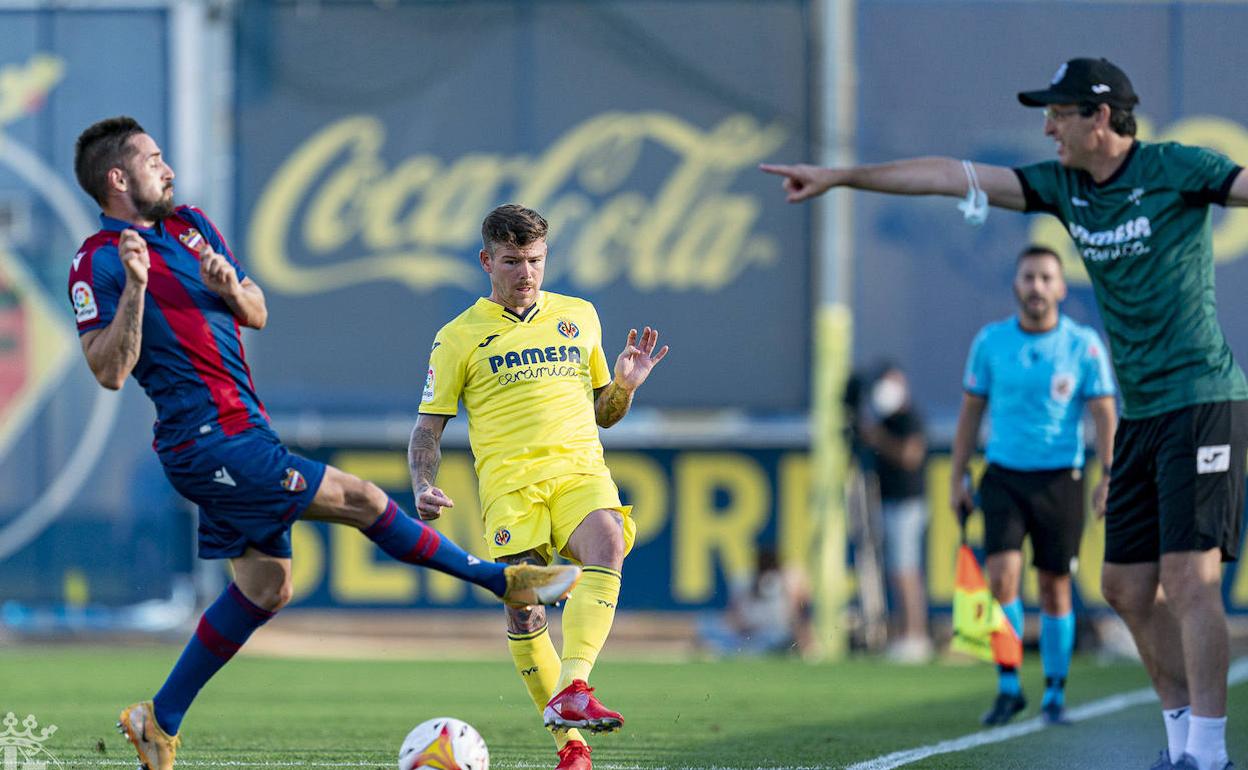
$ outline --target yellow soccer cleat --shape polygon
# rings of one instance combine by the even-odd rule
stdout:
[[[177,749],[180,744],[180,737],[167,735],[156,721],[151,700],[131,705],[122,711],[118,723],[118,728],[133,744],[139,756],[140,765],[148,770],[172,770]]]
[[[552,605],[565,599],[581,577],[581,568],[572,565],[542,566],[526,564],[516,564],[505,567],[506,588],[502,598],[503,603],[513,606]]]

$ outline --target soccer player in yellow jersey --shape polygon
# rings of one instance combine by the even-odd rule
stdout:
[[[510,203],[494,210],[483,220],[480,264],[490,278],[491,291],[440,330],[434,342],[420,412],[409,443],[409,465],[420,518],[433,520],[454,503],[435,483],[443,429],[462,399],[467,415],[490,556],[501,562],[547,564],[558,554],[583,565],[583,575],[563,611],[563,655],[554,651],[543,606],[507,608],[509,646],[517,669],[559,748],[559,770],[589,770],[591,752],[578,729],[609,732],[622,726],[623,718],[599,703],[586,681],[611,628],[619,593],[622,561],[634,543],[635,527],[604,462],[598,427],[611,427],[627,413],[635,393],[669,349],[657,349],[658,331],[645,327],[640,336],[632,329],[611,373],[603,351],[600,323],[592,304],[581,299],[541,291],[547,250],[548,223],[535,211]]]

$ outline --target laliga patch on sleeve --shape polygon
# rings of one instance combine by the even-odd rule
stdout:
[[[93,291],[90,285],[84,281],[76,281],[71,288],[71,298],[77,321],[80,323],[96,319],[99,315],[98,306],[95,300]]]
[[[435,375],[434,370],[431,366],[428,370],[427,377],[422,396],[422,403],[429,402],[434,399],[435,391]]]
[[[1229,444],[1198,447],[1197,453],[1197,475],[1228,472],[1229,464],[1231,453]]]

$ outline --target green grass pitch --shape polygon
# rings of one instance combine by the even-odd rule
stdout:
[[[906,668],[863,659],[815,666],[787,660],[663,663],[612,660],[608,650],[592,681],[606,704],[623,712],[628,723],[620,733],[592,738],[595,764],[601,770],[641,768],[841,768],[885,754],[977,732],[977,718],[993,695],[994,675],[990,666],[940,663]],[[285,660],[240,656],[208,685],[184,722],[179,768],[332,767],[394,768],[398,745],[411,727],[432,716],[455,716],[474,724],[487,739],[495,768],[554,767],[554,749],[509,662],[414,662]],[[30,714],[60,729],[44,746],[67,768],[135,767],[134,754],[112,726],[121,707],[156,691],[179,651],[171,646],[135,649],[47,646],[0,649],[0,713]],[[1148,768],[1164,740],[1158,705],[1151,703],[1064,727],[1055,727],[989,746],[927,758],[906,768]],[[1101,668],[1077,659],[1068,686],[1072,706],[1148,685],[1141,666],[1124,663]],[[1231,689],[1231,757],[1248,763],[1248,683]],[[1035,715],[1040,693],[1038,659],[1026,660],[1023,684],[1034,700],[1024,718]]]

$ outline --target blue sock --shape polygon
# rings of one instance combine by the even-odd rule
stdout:
[[[390,500],[383,514],[372,525],[361,531],[390,556],[402,562],[426,566],[482,586],[499,596],[503,596],[506,586],[504,571],[505,565],[481,560],[465,551],[448,538],[444,538],[436,530],[403,512],[394,501]]]
[[[1021,693],[1021,687],[1018,672],[1016,668],[1002,665],[998,665],[998,693],[1016,696]]]
[[[1074,644],[1075,622],[1073,613],[1058,617],[1042,614],[1041,621],[1040,649],[1046,684],[1045,703],[1055,702],[1059,705],[1064,705],[1064,687],[1068,672]]]
[[[998,680],[1000,694],[1018,695],[1022,692],[1017,669],[1013,667],[998,666],[999,675]],[[1017,598],[1002,608],[1007,618],[1021,639],[1023,626],[1023,603]]]
[[[232,582],[202,616],[196,630],[164,684],[153,700],[156,719],[160,727],[171,736],[178,732],[185,713],[203,685],[228,662],[254,631],[270,619],[275,614],[256,606]]]

